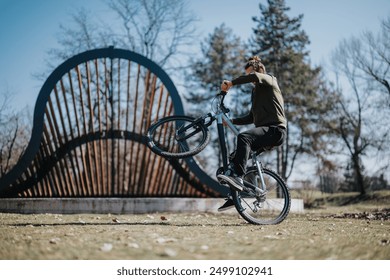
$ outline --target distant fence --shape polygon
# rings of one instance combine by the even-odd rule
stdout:
[[[226,190],[204,172],[192,158],[184,160],[170,160],[154,155],[146,146],[145,133],[151,123],[164,116],[184,113],[181,101],[177,91],[169,76],[157,65],[149,59],[130,51],[111,47],[88,51],[72,57],[56,68],[43,85],[36,102],[32,135],[28,147],[16,166],[8,173],[0,179],[0,197],[218,197],[226,194]]]

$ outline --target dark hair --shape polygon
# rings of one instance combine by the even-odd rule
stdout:
[[[245,66],[245,69],[249,68],[251,66],[253,67],[254,71],[259,72],[261,68],[265,74],[266,70],[265,72],[265,66],[261,63],[261,59],[257,56],[253,56],[249,58],[248,57],[247,62]]]

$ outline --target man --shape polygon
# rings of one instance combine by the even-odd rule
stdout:
[[[250,112],[245,116],[233,119],[233,124],[240,125],[254,124],[256,127],[241,133],[237,137],[237,142],[235,154],[229,165],[228,171],[217,176],[220,181],[229,184],[230,187],[238,191],[243,191],[243,183],[242,176],[245,174],[247,161],[249,157],[251,150],[257,150],[263,147],[273,146],[277,146],[283,143],[286,133],[287,122],[285,117],[283,97],[275,77],[266,73],[265,67],[258,56],[249,58],[245,67],[246,75],[241,76],[231,81],[224,80],[221,85],[221,91],[228,91],[232,86],[241,84],[252,83],[255,85],[251,96],[252,106]],[[218,209],[220,211],[226,210],[234,206],[232,201],[229,197],[223,206]]]

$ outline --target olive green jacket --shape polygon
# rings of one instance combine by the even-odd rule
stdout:
[[[244,75],[232,80],[232,84],[234,85],[250,83],[254,83],[255,87],[252,92],[252,107],[249,113],[245,116],[233,119],[233,123],[240,125],[249,124],[253,123],[256,127],[265,126],[277,126],[285,128],[287,127],[287,123],[284,110],[284,101],[276,78],[268,74],[257,73],[253,73],[248,75]]]

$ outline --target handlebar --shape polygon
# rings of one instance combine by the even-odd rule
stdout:
[[[227,94],[227,91],[220,91],[217,95],[217,96],[221,96],[222,97],[220,103],[223,104],[224,99]]]
[[[225,114],[229,112],[230,110],[224,106],[224,100],[227,93],[227,91],[220,91],[217,95],[217,96],[221,96],[220,105],[220,107]]]

